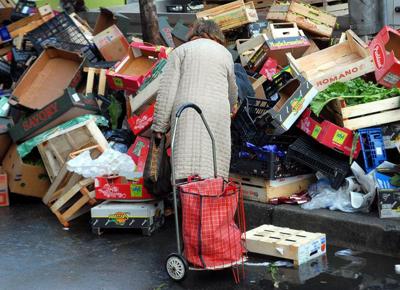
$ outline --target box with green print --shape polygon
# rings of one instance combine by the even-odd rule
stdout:
[[[298,75],[297,77],[289,81],[278,90],[279,101],[269,110],[261,120],[266,125],[270,124],[274,128],[272,134],[281,134],[289,130],[301,115],[311,102],[318,92],[316,88],[302,76]]]
[[[151,75],[159,60],[167,58],[167,48],[160,46],[155,46],[149,45],[139,42],[132,42],[127,56],[123,60],[107,71],[107,82],[111,89],[118,90],[127,90],[133,93],[137,91],[140,86],[143,82],[145,78]]]

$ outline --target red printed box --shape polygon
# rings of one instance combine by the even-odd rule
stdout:
[[[167,48],[160,46],[150,46],[140,42],[134,42],[130,44],[130,49],[128,50],[128,54],[122,61],[117,63],[114,67],[108,70],[106,75],[108,84],[113,90],[127,90],[133,93],[137,91],[140,86],[143,82],[145,78],[151,76],[153,70],[160,59],[167,58]]]
[[[369,48],[372,55],[376,70],[375,71],[375,76],[378,83],[390,88],[395,86],[400,87],[400,63],[399,59],[400,41],[400,33],[399,31],[387,26],[385,26],[377,35],[370,44]]]
[[[95,191],[96,199],[111,200],[146,200],[155,198],[146,190],[143,184],[143,177],[139,177],[136,181],[128,181],[124,178],[120,176],[112,176],[110,177],[95,177]]]
[[[144,134],[151,127],[153,120],[155,107],[155,103],[151,105],[145,110],[145,111],[138,116],[136,115],[128,119],[128,123],[133,133],[137,136],[140,134]],[[147,133],[146,136],[148,135]]]
[[[354,135],[352,130],[338,126],[326,120],[319,122],[311,116],[311,111],[308,107],[302,115],[298,123],[297,122],[297,127],[315,139],[320,143],[330,148],[340,152],[350,157],[351,153]],[[353,158],[357,158],[359,154],[361,149],[359,140],[357,141],[357,145],[354,153]]]
[[[9,206],[8,186],[7,179],[7,174],[3,173],[2,172],[0,168],[0,207]]]
[[[150,146],[150,140],[149,138],[141,137],[137,137],[135,140],[134,144],[129,148],[127,154],[131,157],[134,162],[136,166],[136,172],[143,173]]]

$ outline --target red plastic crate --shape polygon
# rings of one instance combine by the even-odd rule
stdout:
[[[114,177],[95,177],[95,191],[96,199],[113,200],[142,200],[155,199],[147,190],[144,186],[143,178],[142,177],[135,181],[126,181],[123,177],[118,176]]]
[[[7,206],[9,206],[8,185],[7,180],[7,174],[4,174],[0,173],[0,207]]]
[[[133,93],[135,93],[147,77],[151,76],[153,70],[160,59],[167,58],[167,49],[162,46],[153,46],[138,42],[131,43],[128,55],[121,61],[117,63],[114,67],[109,69],[106,74],[108,84],[111,89],[118,90],[127,90]]]
[[[311,116],[311,111],[308,107],[302,115],[297,124],[297,127],[315,139],[320,143],[330,148],[340,152],[350,157],[353,141],[354,136],[353,131],[346,128],[340,127],[329,121],[325,120],[320,123]],[[357,158],[360,152],[361,148],[359,140],[358,139],[356,148],[354,152],[353,158]]]

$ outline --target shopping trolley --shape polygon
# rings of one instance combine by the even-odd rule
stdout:
[[[173,191],[177,248],[177,253],[170,254],[167,259],[165,267],[168,274],[174,281],[180,281],[185,278],[188,270],[215,270],[232,267],[235,282],[239,283],[239,267],[244,272],[244,263],[246,259],[245,240],[245,222],[243,200],[240,186],[231,180],[227,181],[217,175],[216,151],[214,138],[210,128],[200,108],[191,102],[181,106],[176,113],[175,125],[173,130],[171,147],[172,155],[171,159]],[[194,109],[200,116],[211,138],[214,174],[214,178],[202,179],[198,176],[191,176],[183,183],[177,184],[175,176],[174,156],[176,129],[182,113],[189,108]],[[179,190],[182,210],[182,219],[183,245],[181,239],[178,213],[177,198]]]

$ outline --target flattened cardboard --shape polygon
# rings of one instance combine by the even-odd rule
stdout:
[[[9,131],[14,142],[24,141],[33,137],[49,129],[59,125],[74,118],[84,114],[94,114],[98,112],[98,106],[96,101],[91,94],[86,96],[79,94],[72,88],[67,88],[63,95],[42,109],[22,119],[14,126]]]
[[[126,57],[128,53],[129,48],[129,44],[127,40],[123,34],[116,25],[112,25],[112,26],[108,28],[94,36],[93,40],[95,44],[106,61],[119,61]]]
[[[160,16],[158,21],[159,25],[160,33],[166,45],[166,46],[174,48],[175,46],[172,35],[172,30],[173,30],[168,21],[168,18],[164,16],[161,17]]]
[[[10,191],[11,192],[23,195],[36,197],[41,198],[45,195],[50,185],[50,183],[46,171],[44,167],[39,165],[33,165],[24,163],[18,154],[17,147],[14,143],[11,147],[3,160],[3,170],[7,173],[8,177],[8,183]]]
[[[45,50],[23,76],[12,93],[12,97],[9,102],[14,105],[18,104],[30,109],[39,110],[43,108],[63,95],[63,91],[67,86],[75,87],[79,82],[81,75],[81,68],[83,61],[82,57],[78,54],[52,48]]]

